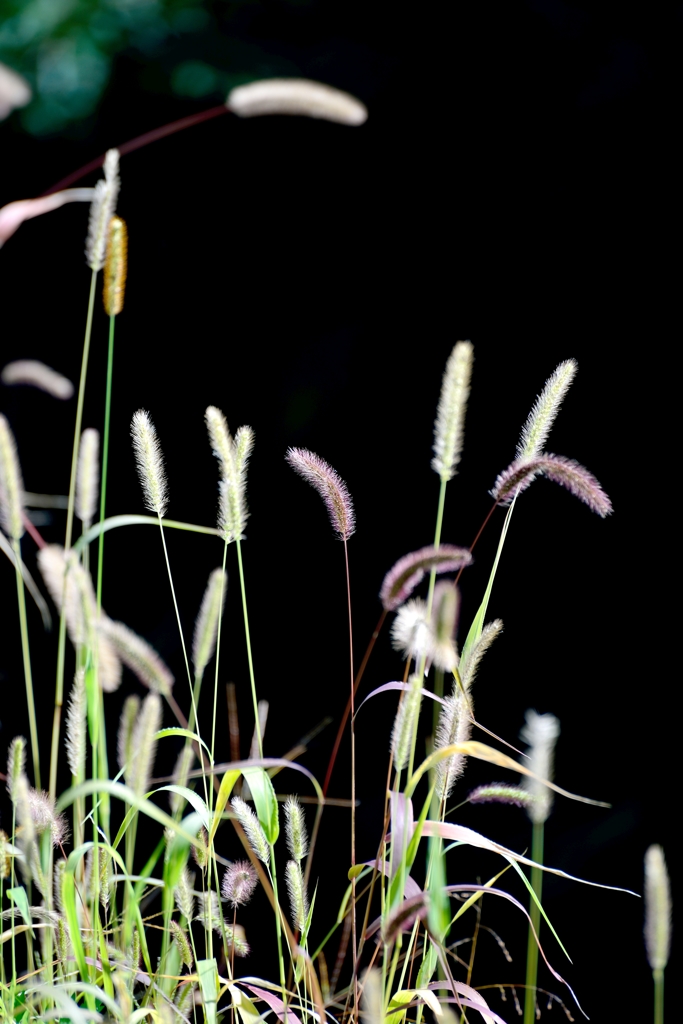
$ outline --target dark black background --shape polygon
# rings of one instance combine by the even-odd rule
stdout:
[[[173,518],[213,523],[216,473],[201,419],[209,402],[223,407],[232,428],[250,422],[258,440],[248,483],[251,515],[244,547],[259,695],[271,701],[265,752],[279,756],[328,714],[336,717],[302,761],[321,778],[348,689],[343,555],[318,500],[283,463],[287,444],[307,446],[326,457],[346,479],[356,502],[359,529],[350,546],[357,662],[380,612],[377,594],[384,573],[399,556],[432,540],[439,481],[429,467],[432,425],[443,367],[456,338],[472,338],[476,362],[461,471],[448,490],[443,540],[469,545],[491,503],[486,491],[513,456],[519,428],[544,380],[560,360],[574,355],[581,369],[553,432],[549,449],[586,463],[613,499],[615,515],[603,522],[561,490],[541,480],[519,501],[489,608],[506,625],[477,682],[477,716],[514,743],[527,706],[556,713],[562,723],[555,777],[565,788],[613,803],[609,812],[560,800],[547,827],[546,861],[576,875],[641,891],[643,850],[660,841],[673,862],[674,622],[671,601],[676,522],[665,412],[673,400],[675,245],[674,97],[679,89],[680,12],[643,5],[537,2],[456,6],[367,4],[252,5],[234,30],[281,50],[304,74],[353,91],[368,104],[370,119],[360,130],[300,119],[216,119],[123,158],[120,212],[130,224],[130,268],[126,308],[117,323],[109,514],[143,511],[128,439],[130,416],[140,405],[152,412],[167,458]],[[26,223],[2,251],[3,359],[37,357],[77,380],[89,276],[81,258],[87,211],[73,206]],[[595,1022],[650,1011],[651,985],[642,947],[640,899],[548,879],[547,909],[575,962],[571,967],[550,939],[546,950]],[[141,86],[139,60],[123,54],[96,123],[87,137],[35,141],[5,125],[0,203],[36,194],[104,149],[202,107]],[[158,536],[142,527],[107,535],[104,606],[156,644],[185,693],[181,654]],[[27,490],[66,494],[74,410],[40,393],[2,388],[1,401],[17,435]],[[359,715],[359,858],[375,855],[395,698],[383,694]],[[190,630],[209,571],[221,562],[219,542],[169,531],[168,542],[184,620]],[[2,748],[26,726],[22,682],[10,567],[3,567]],[[481,939],[473,984],[523,980],[526,934],[520,918],[489,900],[482,919],[502,935],[515,961],[507,965],[491,937]],[[320,929],[335,915],[346,872],[347,811],[329,809],[318,856]],[[252,722],[233,549],[221,681],[237,682],[246,745]],[[465,807],[457,820],[521,851],[531,841],[522,811]],[[43,750],[49,749],[55,637],[42,638],[39,617],[30,611]],[[482,597],[503,517],[495,516],[462,583],[464,630]],[[97,312],[84,424],[101,427],[106,341],[106,317]],[[384,633],[363,684],[364,693],[402,672]],[[494,874],[496,858],[457,851],[449,871],[462,882]],[[502,775],[472,763],[458,791]],[[330,793],[348,796],[348,758],[341,757]],[[113,736],[121,697],[136,686],[129,677],[110,703]],[[218,742],[227,757],[227,725],[221,693]],[[64,528],[57,515],[43,535],[58,541]],[[492,994],[492,1008],[515,1020],[514,1010]]]

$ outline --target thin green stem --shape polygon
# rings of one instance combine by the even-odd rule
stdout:
[[[281,913],[278,892],[276,867],[274,847],[271,843],[270,848],[270,858],[269,873],[271,882],[273,889],[278,955],[280,982],[282,990],[282,997],[283,1003],[287,1003],[286,990],[286,984],[282,940],[282,930],[280,916]]]
[[[114,344],[115,316],[110,316],[105,404],[105,409],[102,452],[102,464],[100,498],[100,512],[99,521],[100,527],[105,519],[106,498],[108,473],[108,461],[110,426]],[[99,616],[102,604],[104,531],[99,533],[97,583],[97,608]]]
[[[255,727],[260,758],[263,758],[263,745],[258,710],[258,704],[255,681],[247,605],[244,573],[240,538],[236,542],[240,580],[243,614],[251,688],[255,721]]]
[[[654,1024],[663,1024],[664,1020],[664,970],[660,968],[653,971],[654,989]]]
[[[538,963],[538,945],[530,926],[528,939],[524,1016],[524,1024],[534,1024],[536,1017],[536,998]],[[544,850],[544,823],[533,822],[531,859],[539,864],[543,864]],[[539,868],[533,867],[531,871],[531,885],[539,901],[541,901],[543,871]],[[532,899],[530,903],[530,916],[532,926],[539,937],[541,914],[536,902]]]
[[[19,540],[15,539],[13,545],[15,560],[16,579],[24,673],[28,710],[35,784],[36,788],[40,791],[41,786],[38,736],[33,688],[26,609],[24,582],[20,567],[21,563],[21,553]]]
[[[92,270],[91,277],[78,395],[67,511],[67,520],[64,546],[66,551],[71,547],[74,515],[78,454],[82,422],[84,400],[94,307],[97,271]],[[49,791],[52,798],[56,799],[57,769],[64,686],[66,624],[65,613],[65,601],[63,599],[60,617],[56,682],[51,749]]]

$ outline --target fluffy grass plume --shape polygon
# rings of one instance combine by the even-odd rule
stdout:
[[[227,588],[227,575],[221,568],[217,568],[211,574],[202,601],[199,613],[195,625],[193,640],[192,657],[196,676],[202,675],[215,650],[217,635],[219,616],[224,605]]]
[[[171,692],[174,682],[174,676],[151,645],[123,623],[113,621],[104,617],[100,624],[100,629],[106,640],[110,642],[117,656],[124,665],[129,668],[146,687],[167,697]]]
[[[308,914],[308,901],[305,884],[300,865],[296,860],[289,860],[286,866],[286,882],[290,904],[292,922],[296,931],[303,932]]]
[[[367,109],[359,100],[347,93],[324,84],[306,79],[275,78],[252,82],[235,88],[227,96],[226,107],[241,117],[249,117],[276,114],[307,116],[353,126],[362,125],[367,119]]]
[[[404,659],[408,657],[418,659],[423,655],[427,654],[431,646],[431,627],[427,613],[427,603],[419,597],[408,601],[398,609],[391,627],[391,633],[392,645],[395,650],[402,652]]]
[[[468,801],[473,804],[488,803],[500,803],[527,808],[534,799],[531,793],[523,787],[517,787],[502,783],[491,783],[478,787],[469,794]]]
[[[409,678],[410,689],[403,693],[393,725],[391,746],[395,769],[400,772],[408,763],[412,742],[413,733],[420,709],[422,700],[422,677],[416,673]]]
[[[128,696],[124,702],[120,718],[117,739],[117,757],[119,768],[125,771],[126,767],[133,757],[133,748],[132,743],[134,727],[140,710],[140,698],[134,694]]]
[[[444,672],[452,672],[458,664],[458,655],[455,642],[455,634],[457,628],[460,602],[457,588],[450,581],[440,581],[434,588],[432,609],[430,646],[428,652],[431,663]]]
[[[542,475],[566,488],[595,512],[603,518],[612,512],[611,502],[598,481],[588,470],[573,460],[549,453],[545,453],[526,459],[516,460],[504,471],[498,477],[490,493],[498,503],[505,505],[510,503],[514,496],[526,490],[538,475]]]
[[[194,887],[195,875],[188,870],[187,866],[183,866],[179,876],[177,884],[174,890],[174,894],[176,905],[181,914],[189,924],[194,918]]]
[[[155,428],[148,413],[141,409],[134,414],[131,426],[131,433],[139,477],[143,492],[145,506],[162,518],[166,511],[168,500],[168,489],[162,453]]]
[[[464,435],[464,422],[469,394],[473,359],[473,347],[470,341],[459,341],[454,347],[448,360],[444,374],[434,429],[434,438],[432,468],[445,481],[450,480],[456,473],[462,450]]]
[[[254,441],[254,433],[250,426],[239,427],[235,440],[230,434],[225,417],[221,410],[214,406],[208,406],[205,413],[205,420],[213,452],[219,462],[221,474],[220,478],[219,527],[227,543],[243,538],[248,512],[246,501],[246,476],[249,458],[253,449]]]
[[[124,303],[127,268],[128,235],[126,222],[118,216],[112,216],[109,223],[106,252],[106,258],[104,266],[103,303],[105,311],[109,316],[115,316],[122,311]]]
[[[435,737],[435,750],[454,744],[466,742],[470,737],[472,724],[468,704],[458,686],[446,699],[446,704],[441,709]],[[435,767],[436,781],[436,794],[441,799],[446,799],[450,794],[457,780],[463,773],[466,761],[465,755],[456,754],[439,762]]]
[[[170,924],[171,934],[179,955],[181,963],[186,966],[191,970],[194,962],[191,946],[185,930],[175,921],[171,919]]]
[[[220,934],[222,930],[222,916],[217,893],[211,889],[197,894],[198,905],[195,920],[199,920],[206,930],[213,930]]]
[[[85,769],[87,744],[86,731],[86,713],[85,670],[81,668],[76,671],[69,698],[66,717],[66,740],[67,760],[73,777],[81,781],[85,778]]]
[[[503,622],[499,618],[485,625],[479,638],[471,648],[466,659],[462,660],[459,668],[461,681],[465,690],[470,688],[474,680],[483,656],[503,629]]]
[[[224,874],[221,886],[221,893],[224,899],[229,902],[233,909],[247,904],[252,896],[257,884],[257,873],[249,861],[237,861],[229,865]]]
[[[23,536],[24,528],[22,519],[23,503],[23,483],[16,445],[14,437],[6,417],[0,413],[0,524],[10,538],[17,541]]]
[[[87,428],[81,435],[78,455],[75,508],[77,516],[86,527],[92,523],[97,507],[99,475],[99,432],[92,428]]]
[[[554,748],[560,732],[560,723],[553,714],[539,714],[530,708],[526,713],[526,722],[520,733],[521,738],[528,744],[529,768],[541,779],[551,781],[553,773]],[[526,809],[529,817],[535,824],[545,823],[551,811],[553,800],[552,791],[546,786],[532,778],[524,777],[523,784],[532,795],[533,800]]]
[[[117,149],[109,149],[106,154],[103,167],[104,177],[96,183],[90,210],[88,233],[86,244],[86,262],[93,271],[100,271],[104,266],[109,224],[115,211],[120,187],[119,170],[119,154]]]
[[[183,787],[187,786],[189,774],[193,767],[195,759],[195,752],[191,744],[187,743],[181,750],[177,758],[173,773],[172,780],[174,784]],[[171,810],[174,815],[179,814],[182,810],[186,802],[184,798],[179,794],[172,792],[169,795],[169,802]]]
[[[29,385],[37,388],[60,400],[68,400],[74,395],[74,386],[69,379],[38,360],[18,360],[7,364],[3,369],[0,378],[5,385]]]
[[[162,719],[162,703],[158,694],[152,692],[147,695],[143,701],[133,727],[130,742],[130,755],[126,772],[126,782],[140,797],[148,791],[156,754],[156,734],[160,728]]]
[[[243,829],[252,848],[257,857],[267,866],[270,862],[270,849],[264,832],[256,815],[245,801],[236,796],[231,799],[231,806],[233,811]]]
[[[380,599],[386,611],[393,611],[403,604],[423,578],[426,572],[433,570],[438,574],[458,570],[472,563],[472,555],[468,550],[451,545],[441,545],[438,547],[428,546],[406,555],[399,559],[384,577],[380,592]]]
[[[244,929],[240,925],[226,924],[225,929],[228,952],[238,957],[243,958],[249,955],[251,950],[249,944],[246,940]]]
[[[577,362],[572,358],[561,363],[547,380],[541,393],[537,398],[522,429],[516,452],[517,459],[530,459],[542,452],[562,402],[578,370]]]
[[[671,913],[672,909],[669,878],[662,846],[652,844],[647,850],[644,858],[645,878],[645,917],[644,934],[648,963],[653,971],[663,971],[667,965],[669,957],[671,937]]]
[[[288,849],[291,856],[298,864],[308,855],[308,837],[303,810],[297,798],[290,795],[284,805],[284,809],[287,843]]]
[[[26,739],[22,736],[17,736],[11,741],[8,752],[6,775],[6,786],[10,799],[14,800],[14,794],[16,782],[20,775],[25,774],[26,754]]]
[[[306,449],[289,448],[285,459],[294,471],[318,491],[327,509],[333,528],[344,541],[348,540],[356,530],[355,514],[352,499],[346,484],[335,470],[318,455]]]

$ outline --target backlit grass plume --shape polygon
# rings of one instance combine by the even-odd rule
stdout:
[[[504,783],[489,783],[478,787],[469,794],[468,801],[473,804],[488,803],[501,803],[526,808],[534,799],[528,789],[520,786],[515,787]]]
[[[124,702],[120,718],[117,740],[117,757],[119,768],[125,771],[126,767],[133,755],[133,732],[140,708],[140,699],[135,693],[128,696]]]
[[[308,901],[305,883],[300,864],[294,860],[289,860],[286,866],[286,881],[290,905],[292,921],[295,931],[304,932],[308,913]]]
[[[125,775],[126,783],[140,797],[148,791],[156,754],[156,742],[155,735],[161,727],[162,715],[162,703],[158,694],[152,692],[147,695],[143,701],[133,727],[130,740],[130,752]]]
[[[294,471],[318,491],[327,509],[333,528],[342,540],[347,541],[355,531],[356,527],[354,508],[350,493],[345,483],[336,471],[318,455],[306,449],[289,448],[285,459]]]
[[[86,711],[85,672],[82,668],[76,671],[69,699],[66,718],[66,740],[67,760],[73,777],[81,781],[85,779],[86,749]]]
[[[241,426],[234,440],[230,434],[224,414],[216,406],[210,406],[206,409],[205,420],[213,452],[219,461],[220,475],[219,527],[227,543],[243,539],[248,513],[246,501],[246,479],[248,463],[254,444],[254,433],[250,426]]]
[[[547,380],[541,393],[537,398],[522,429],[516,452],[517,459],[531,459],[542,452],[562,402],[578,370],[578,365],[573,358],[561,363]]]
[[[408,601],[398,609],[391,627],[392,645],[396,651],[401,651],[404,657],[418,659],[429,652],[431,644],[431,626],[427,611],[427,602],[420,598],[416,598]]]
[[[448,581],[441,581],[435,585],[432,604],[431,627],[431,641],[429,651],[429,659],[436,668],[450,673],[457,667],[458,659],[455,637],[458,621],[460,601],[458,591],[454,584]]]
[[[221,885],[221,894],[224,899],[229,902],[233,909],[247,904],[252,896],[257,884],[257,877],[256,872],[249,861],[236,861],[226,868]]]
[[[143,492],[146,507],[161,519],[165,513],[168,501],[168,489],[162,453],[155,428],[148,413],[141,409],[134,414],[131,426],[131,433],[139,477]]]
[[[226,106],[241,118],[273,114],[309,116],[352,126],[362,125],[367,118],[367,109],[359,100],[347,93],[322,83],[305,79],[272,78],[253,82],[234,88],[227,97]]]
[[[308,838],[305,820],[302,807],[296,797],[290,796],[284,804],[284,809],[287,843],[288,849],[291,856],[298,864],[308,855]]]
[[[658,845],[651,845],[647,850],[644,858],[645,876],[645,919],[644,934],[648,963],[653,971],[663,970],[667,965],[669,957],[671,937],[671,899],[669,877],[662,847]]]
[[[112,216],[109,223],[106,252],[106,258],[104,266],[103,303],[107,315],[116,316],[122,311],[124,303],[127,268],[128,235],[126,222],[118,216]]]
[[[473,359],[473,345],[468,341],[460,341],[454,347],[448,360],[444,374],[434,430],[434,457],[432,461],[432,467],[439,475],[443,481],[448,481],[455,475],[461,454],[464,436],[464,423],[469,393]]]
[[[612,512],[612,506],[610,500],[595,477],[581,465],[573,460],[549,453],[544,453],[530,458],[518,459],[499,475],[490,493],[499,504],[508,505],[516,495],[526,490],[538,475],[543,475],[564,487],[586,504],[593,511],[604,518]]]
[[[201,676],[213,655],[216,644],[219,617],[224,604],[227,591],[227,575],[221,568],[217,568],[211,574],[202,601],[199,613],[195,625],[192,653],[195,675]]]
[[[503,622],[499,618],[488,623],[483,627],[480,637],[467,653],[467,657],[462,659],[459,669],[462,684],[466,691],[470,688],[474,680],[483,656],[503,629]]]
[[[530,708],[526,713],[525,724],[519,735],[528,746],[529,768],[541,779],[552,780],[555,745],[560,732],[559,720],[553,714],[539,714]],[[551,811],[553,799],[552,792],[547,786],[529,777],[525,777],[523,783],[533,796],[533,803],[527,808],[527,812],[532,821],[539,824],[546,821]]]
[[[174,677],[159,655],[149,643],[124,624],[103,617],[100,624],[100,631],[112,646],[117,656],[124,665],[129,668],[146,687],[164,696],[170,695],[174,682]]]
[[[401,771],[408,763],[414,733],[422,701],[422,677],[416,673],[409,678],[410,689],[403,693],[393,725],[391,745],[394,764],[396,771]]]
[[[457,685],[446,699],[446,704],[441,710],[435,737],[435,748],[438,749],[458,743],[465,743],[470,737],[472,727],[470,709],[467,701]],[[435,791],[439,799],[445,800],[450,794],[458,778],[463,774],[466,758],[461,754],[455,754],[441,761],[436,766],[436,786]]]
[[[26,739],[22,736],[17,736],[11,741],[8,752],[6,775],[6,785],[9,797],[13,800],[16,780],[25,772],[26,756]]]
[[[410,553],[400,558],[384,577],[380,592],[380,599],[386,611],[392,611],[399,607],[410,595],[424,577],[425,573],[434,570],[437,574],[458,570],[472,563],[472,555],[468,550],[451,545],[443,544],[437,548],[431,545]]]
[[[7,364],[3,369],[0,378],[5,385],[29,385],[43,391],[60,400],[68,400],[73,396],[74,387],[71,381],[61,374],[39,361],[21,359]]]
[[[232,797],[231,806],[233,811],[243,829],[252,848],[257,857],[267,866],[270,862],[270,850],[266,836],[257,817],[247,803],[239,797]]]
[[[92,522],[97,508],[99,473],[99,432],[92,428],[88,428],[81,434],[78,457],[76,489],[76,514],[83,524],[86,530]]]
[[[110,149],[106,154],[103,167],[105,177],[96,183],[90,210],[88,233],[86,244],[86,262],[93,271],[100,271],[104,266],[109,224],[115,211],[120,187],[119,170],[119,154],[117,149]]]
[[[22,519],[23,503],[23,483],[14,435],[5,416],[0,413],[0,524],[6,533],[12,540],[17,541],[23,536],[24,528]]]

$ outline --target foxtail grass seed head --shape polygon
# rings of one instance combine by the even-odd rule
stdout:
[[[216,644],[219,618],[223,609],[227,590],[227,574],[219,567],[211,573],[202,601],[199,613],[195,625],[192,653],[195,675],[202,676],[207,665],[213,656]]]
[[[105,312],[110,316],[115,316],[123,310],[127,269],[128,234],[126,222],[118,216],[112,216],[109,223],[104,269],[103,302]]]
[[[667,965],[670,951],[672,906],[669,879],[663,849],[658,845],[651,845],[646,852],[644,861],[645,875],[645,916],[644,935],[648,962],[652,971],[663,971]]]
[[[249,425],[244,425],[239,427],[236,433],[234,441],[234,446],[235,458],[238,472],[241,474],[245,472],[254,447],[255,437],[253,429]]]
[[[305,884],[300,864],[294,860],[289,860],[286,867],[286,882],[290,904],[291,916],[293,926],[296,931],[303,932],[308,914],[308,902]]]
[[[367,109],[358,99],[347,93],[319,82],[303,79],[272,78],[253,82],[232,89],[226,100],[227,108],[240,117],[249,117],[265,115],[297,115],[326,120],[351,126],[362,125],[367,119]]]
[[[115,692],[120,685],[122,676],[122,664],[112,646],[100,630],[97,639],[98,646],[97,669],[99,684],[104,693]]]
[[[11,872],[11,852],[9,849],[9,838],[4,830],[0,829],[0,879],[4,880],[10,876]]]
[[[92,428],[87,428],[81,435],[78,455],[75,510],[77,516],[87,529],[93,520],[96,512],[99,493],[99,432]]]
[[[564,487],[586,504],[597,514],[604,518],[612,512],[612,506],[610,500],[595,477],[584,467],[578,463],[562,456],[547,453],[523,460],[517,460],[499,475],[490,493],[499,504],[508,505],[516,495],[526,490],[537,476],[542,475]]]
[[[225,928],[228,951],[231,955],[234,950],[234,956],[242,958],[247,957],[250,952],[250,946],[246,939],[244,928],[240,925],[226,924]]]
[[[530,708],[526,713],[526,722],[520,733],[521,738],[528,746],[528,767],[541,779],[551,781],[553,773],[554,750],[560,731],[560,722],[553,714],[539,714]],[[535,779],[524,777],[523,784],[532,795],[534,799],[527,809],[528,817],[536,824],[544,823],[550,815],[553,801],[552,790]]]
[[[69,379],[41,362],[36,360],[18,360],[9,363],[4,367],[0,376],[2,383],[9,386],[22,385],[32,386],[49,394],[53,397],[60,400],[68,400],[74,395],[74,386]]]
[[[430,660],[437,668],[445,672],[452,672],[458,664],[458,656],[455,640],[460,604],[459,593],[454,584],[448,581],[441,581],[435,585],[432,604],[431,627],[431,645],[429,651]]]
[[[126,782],[139,797],[148,791],[155,759],[157,742],[155,736],[160,728],[162,719],[162,706],[161,699],[157,693],[151,692],[144,698],[131,735],[132,755],[127,767]]]
[[[526,788],[513,786],[503,783],[492,783],[478,787],[469,794],[468,801],[473,804],[490,803],[501,803],[526,808],[533,802],[533,796]]]
[[[7,535],[13,540],[18,541],[23,536],[24,530],[22,517],[23,507],[23,484],[14,436],[5,415],[0,414],[0,524]]]
[[[462,685],[465,690],[469,690],[475,678],[483,656],[503,629],[503,621],[497,618],[484,626],[480,637],[470,649],[466,659],[462,660],[459,668]]]
[[[194,890],[195,875],[188,870],[186,865],[181,870],[177,885],[174,890],[174,894],[176,905],[181,914],[189,924],[194,918],[194,907],[195,903]]]
[[[172,939],[177,948],[181,963],[186,966],[191,970],[193,966],[193,956],[191,947],[186,933],[176,921],[170,920],[170,926]]]
[[[26,739],[22,736],[17,736],[11,741],[8,752],[6,779],[6,787],[11,800],[14,801],[15,788],[16,780],[25,773],[26,755]]]
[[[285,824],[288,850],[292,858],[299,863],[308,855],[308,838],[305,819],[302,807],[297,798],[290,795],[284,805]]]
[[[205,420],[213,453],[219,460],[221,475],[219,485],[219,528],[222,532],[227,543],[243,538],[248,512],[246,501],[246,479],[248,460],[253,448],[254,436],[252,429],[246,426],[239,428],[236,439],[232,440],[224,414],[216,406],[210,406],[206,409]]]
[[[435,750],[459,743],[463,743],[469,740],[472,727],[470,709],[460,689],[456,686],[446,700],[446,704],[441,709],[435,737]],[[465,755],[455,754],[437,763],[435,771],[436,777],[436,793],[440,800],[448,798],[458,778],[463,774],[466,761]]]
[[[472,555],[468,550],[451,545],[442,545],[438,548],[428,546],[406,555],[399,559],[385,577],[380,590],[380,599],[386,611],[393,611],[403,604],[422,580],[426,572],[434,570],[437,574],[459,570],[472,563]]]
[[[410,600],[398,609],[391,628],[392,647],[396,650],[402,652],[404,658],[413,658],[418,659],[429,651],[431,644],[431,626],[427,612],[427,603],[419,598]]]
[[[473,345],[468,341],[460,341],[454,347],[450,356],[444,373],[434,430],[434,457],[432,461],[432,469],[445,481],[452,479],[456,472],[461,457],[464,435],[464,422],[469,394],[473,359]]]
[[[537,398],[522,429],[516,452],[517,459],[528,459],[533,458],[542,452],[562,402],[578,370],[578,364],[573,358],[561,363],[547,380],[541,393]]]
[[[270,861],[270,850],[267,839],[258,819],[254,812],[241,798],[236,796],[231,799],[231,807],[245,833],[254,853],[264,864],[269,865]]]
[[[66,717],[66,740],[67,760],[73,777],[82,782],[85,778],[86,752],[87,748],[86,729],[86,713],[85,670],[81,668],[76,672],[69,698]]]
[[[363,976],[362,983],[361,1016],[364,1024],[385,1024],[386,1016],[384,1012],[382,993],[382,979],[380,970],[374,967],[368,969]]]
[[[294,471],[318,491],[327,509],[333,528],[342,540],[347,541],[356,530],[355,514],[352,499],[346,484],[335,470],[319,456],[309,450],[297,448],[289,448],[285,459]]]
[[[148,413],[144,410],[138,410],[132,418],[131,433],[139,477],[143,492],[145,508],[156,513],[160,519],[165,514],[168,502],[168,489],[162,453],[155,428]]]
[[[200,921],[206,930],[213,930],[221,934],[222,928],[222,917],[218,897],[216,892],[212,890],[208,890],[197,894],[198,905],[195,920]]]
[[[200,845],[193,845],[192,850],[192,856],[197,866],[205,873],[209,864],[208,832],[203,826],[196,835]]]
[[[125,771],[123,775],[127,774],[127,766],[132,763],[136,754],[133,745],[133,734],[135,725],[140,709],[140,698],[134,694],[127,697],[124,702],[119,724],[117,739],[117,757],[119,768]]]
[[[61,546],[53,544],[44,546],[38,553],[37,559],[40,570],[48,590],[57,608],[61,612],[63,602],[67,629],[71,640],[74,646],[85,644],[92,648],[94,642],[93,629],[96,620],[97,610],[96,597],[91,578],[72,550],[67,554]]]
[[[186,744],[181,750],[178,756],[173,773],[173,784],[186,788],[189,774],[193,767],[195,759],[195,754],[194,750],[190,744]],[[179,794],[172,792],[168,794],[171,811],[174,815],[180,814],[186,803],[184,798]]]
[[[115,622],[105,617],[101,620],[100,628],[106,640],[110,642],[117,656],[125,666],[136,675],[140,682],[151,690],[165,696],[170,695],[174,682],[173,675],[152,646],[121,622]]]
[[[411,747],[422,700],[422,677],[418,674],[414,674],[409,678],[410,689],[402,694],[393,727],[391,746],[395,769],[400,772],[408,763]]]
[[[117,149],[110,149],[106,154],[103,168],[105,177],[96,183],[90,210],[88,233],[86,244],[86,262],[93,271],[100,271],[104,265],[109,223],[115,211],[120,187],[119,170],[119,154]]]
[[[257,884],[257,873],[249,861],[237,861],[228,866],[224,874],[221,886],[221,893],[224,899],[230,903],[233,909],[247,904],[252,896]]]

